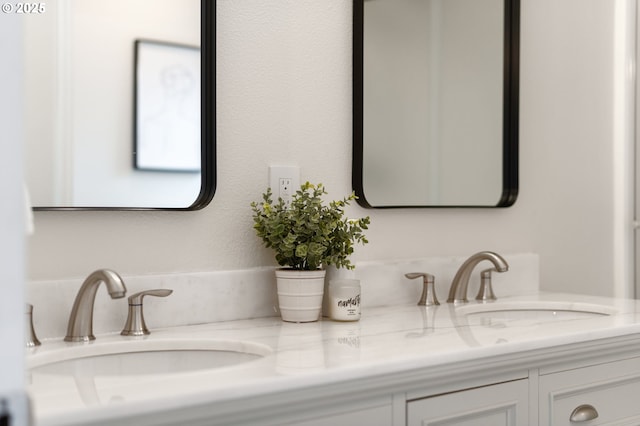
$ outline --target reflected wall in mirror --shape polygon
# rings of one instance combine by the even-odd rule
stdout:
[[[514,204],[518,189],[518,98],[519,0],[354,0],[354,142],[353,185],[361,205],[368,207],[505,207]]]
[[[211,200],[215,187],[215,2],[204,0],[59,0],[47,4],[46,14],[25,15],[25,75],[26,87],[25,116],[28,124],[25,136],[26,182],[35,210],[60,209],[165,209],[191,210],[204,207]],[[192,45],[199,53],[187,64],[177,55],[160,55],[164,63],[151,65],[168,70],[164,76],[165,95],[178,94],[174,89],[186,80],[176,81],[175,66],[187,67],[191,73],[191,94],[179,106],[198,122],[172,139],[193,151],[189,156],[190,170],[185,170],[184,164],[173,164],[167,159],[185,157],[178,154],[157,153],[170,148],[158,135],[147,137],[145,147],[154,146],[154,153],[165,159],[164,168],[136,167],[136,81],[136,39],[160,41],[167,45]],[[150,116],[167,113],[165,99],[147,98],[147,112]],[[154,85],[149,76],[144,82]]]

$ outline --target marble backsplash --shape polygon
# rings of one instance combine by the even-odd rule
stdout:
[[[144,313],[148,329],[274,316],[278,315],[274,268],[257,268],[244,270],[133,276],[122,275],[130,295],[140,291],[157,288],[174,290],[173,294],[166,298],[144,297]],[[441,304],[446,302],[450,284],[457,270],[467,257],[433,257],[401,260],[358,262],[353,273],[361,282],[362,294],[361,300],[362,316],[366,315],[366,308],[373,307],[417,303],[422,290],[422,280],[408,280],[403,274],[410,272],[426,272],[435,275],[436,294]],[[60,338],[65,335],[69,315],[77,292],[85,278],[78,279],[28,282],[27,302],[34,305],[33,319],[36,332],[40,339]],[[535,254],[503,254],[509,265],[509,271],[505,273],[494,273],[492,278],[494,291],[497,297],[537,293],[539,286],[539,257]],[[101,285],[96,296],[93,322],[95,334],[118,333],[125,323],[127,315],[127,298],[113,300],[108,296],[105,286]],[[491,264],[483,261],[473,272],[469,288],[469,300],[473,299],[478,291],[480,272]],[[335,271],[329,271],[328,278],[334,275]]]

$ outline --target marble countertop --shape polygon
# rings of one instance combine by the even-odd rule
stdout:
[[[27,363],[30,368],[60,357],[99,352],[105,347],[119,345],[123,348],[135,341],[154,342],[155,348],[171,348],[186,342],[211,342],[260,354],[260,358],[243,364],[211,370],[165,375],[135,375],[117,378],[86,375],[81,372],[64,377],[28,372],[27,381],[38,425],[86,424],[93,420],[143,413],[203,406],[239,410],[244,400],[291,395],[302,398],[307,391],[339,393],[341,389],[353,391],[366,385],[369,389],[384,385],[388,392],[412,379],[449,380],[454,371],[460,374],[476,371],[497,362],[504,366],[516,358],[520,364],[534,361],[541,365],[574,347],[579,351],[597,343],[636,338],[640,331],[640,301],[550,293],[542,293],[524,297],[506,297],[490,304],[471,303],[459,306],[448,304],[428,308],[410,305],[366,309],[358,322],[337,322],[324,319],[320,322],[299,324],[282,322],[278,317],[243,320],[152,330],[152,334],[143,338],[129,338],[114,334],[97,336],[97,340],[88,344],[69,344],[58,339],[44,341],[42,346],[28,351]],[[486,314],[479,310],[526,310],[516,315]],[[537,311],[545,306],[550,311]]]

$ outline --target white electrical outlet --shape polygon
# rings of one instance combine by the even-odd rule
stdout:
[[[295,192],[300,188],[300,170],[298,166],[269,166],[269,186],[271,189],[273,196],[275,202],[280,198],[284,199],[285,204],[289,205]]]

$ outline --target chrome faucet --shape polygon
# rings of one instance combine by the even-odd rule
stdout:
[[[93,272],[86,278],[78,292],[69,318],[67,334],[63,341],[72,342],[87,342],[95,339],[93,332],[93,311],[96,293],[101,282],[104,282],[112,299],[123,298],[126,293],[126,288],[122,279],[118,274],[113,271],[106,269],[102,269]]]
[[[452,303],[464,303],[468,302],[467,297],[467,290],[470,276],[474,267],[483,260],[487,260],[493,263],[496,272],[504,272],[508,270],[508,264],[501,256],[493,252],[485,251],[474,254],[470,257],[461,265],[454,278],[451,285],[447,302]]]

